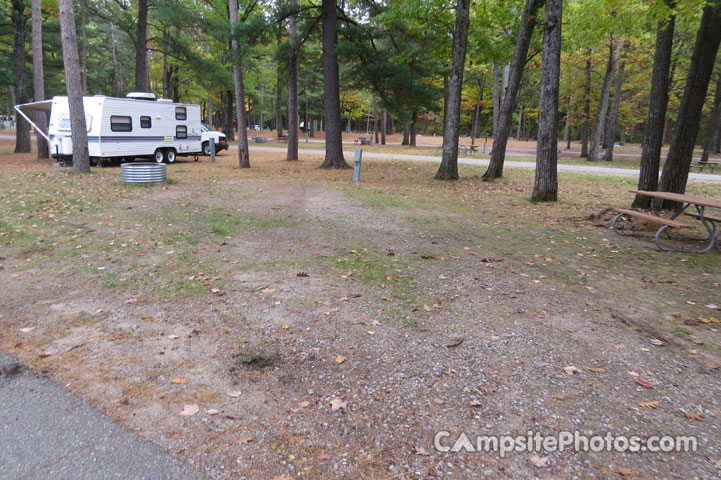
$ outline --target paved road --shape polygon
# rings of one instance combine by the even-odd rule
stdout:
[[[591,165],[578,165],[558,164],[558,171],[593,174],[598,175],[610,175],[638,177],[639,173],[638,169],[630,169],[607,167],[599,167]],[[370,158],[393,159],[440,163],[442,158],[435,156],[413,155],[363,152],[363,158]],[[721,175],[690,173],[689,179],[721,183]],[[505,161],[504,165],[509,167],[535,169],[535,162]],[[463,158],[458,159],[459,163],[485,166],[489,163],[488,159]],[[250,151],[287,152],[286,148],[278,147],[267,147],[249,146]],[[325,155],[325,150],[311,149],[300,148],[299,154]],[[353,150],[345,150],[344,152],[349,159],[353,158]],[[230,149],[238,149],[234,145]]]
[[[629,169],[610,167],[599,167],[591,165],[578,165],[558,164],[558,170],[562,172],[571,172],[601,175],[609,175],[638,177],[639,169]],[[368,158],[394,159],[440,163],[441,159],[439,156],[411,155],[399,154],[364,152],[363,157]],[[721,183],[721,175],[717,175],[698,173],[689,173],[689,179]],[[518,168],[535,169],[535,162],[505,161],[504,165],[509,167]],[[459,163],[485,166],[489,164],[489,159],[459,158]],[[286,152],[286,148],[278,147],[249,146],[250,151]],[[299,154],[324,155],[324,149],[311,149],[299,148]],[[508,155],[517,155],[535,157],[535,154],[523,153],[527,150],[518,151],[508,150]],[[352,159],[353,150],[347,150],[343,152]],[[0,138],[16,138],[13,136],[0,134]],[[231,145],[229,149],[237,149],[236,145]],[[312,143],[322,143],[315,139]]]
[[[113,423],[109,418],[87,405],[67,390],[25,368],[14,358],[0,351],[0,480],[64,479],[73,480],[96,479],[151,480],[201,480],[200,476],[188,466],[170,457],[161,449]]]

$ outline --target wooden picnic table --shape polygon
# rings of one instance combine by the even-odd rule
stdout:
[[[715,216],[706,212],[706,208],[721,209],[721,199],[691,195],[657,191],[630,190],[631,193],[652,197],[651,203],[653,214],[618,208],[614,210],[620,213],[613,220],[613,230],[620,235],[628,235],[620,231],[617,224],[619,220],[634,216],[652,223],[656,223],[661,226],[653,236],[658,247],[663,250],[686,252],[706,252],[714,248],[721,250],[721,231],[717,232],[717,226],[721,226],[721,216]],[[682,237],[673,235],[669,232],[669,228],[693,228],[693,226],[679,222],[675,219],[684,213],[688,216],[695,218],[700,221],[702,225],[707,232],[709,236],[693,239],[708,242],[705,248],[699,249],[686,249],[667,246],[662,244],[660,240],[663,235],[672,239],[681,239]],[[676,202],[680,205],[669,218],[662,217],[659,209],[660,205],[656,205],[655,199]],[[689,207],[693,207],[696,212],[686,212]]]

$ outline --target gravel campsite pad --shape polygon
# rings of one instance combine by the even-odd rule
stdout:
[[[122,186],[118,168],[95,169],[92,175],[78,176],[28,157],[0,155],[0,347],[70,390],[114,419],[212,478],[282,479],[289,478],[711,478],[721,475],[720,369],[721,335],[721,255],[660,252],[644,238],[615,236],[600,213],[605,207],[628,205],[634,179],[562,175],[561,203],[537,206],[528,202],[533,172],[509,170],[501,183],[484,184],[480,168],[463,166],[463,179],[453,184],[432,181],[435,165],[382,161],[365,161],[361,184],[350,182],[351,171],[319,171],[320,158],[305,156],[297,163],[284,162],[281,154],[253,153],[251,170],[239,170],[232,152],[220,156],[216,164],[183,162],[168,167],[169,184],[151,187]],[[552,451],[495,452],[445,451],[463,432],[475,447],[477,435],[529,435],[568,432],[584,435],[695,436],[698,452],[649,453]],[[694,184],[694,192],[714,196],[714,185]]]

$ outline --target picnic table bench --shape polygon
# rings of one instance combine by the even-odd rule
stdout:
[[[362,137],[354,140],[354,144],[367,145],[372,145],[371,138],[366,138]]]
[[[696,252],[703,253],[715,248],[721,252],[721,231],[717,231],[717,226],[721,224],[721,217],[706,213],[706,208],[721,209],[721,200],[704,197],[666,192],[659,192],[633,190],[629,192],[651,197],[652,213],[638,211],[620,208],[613,208],[619,214],[614,217],[612,225],[613,231],[622,236],[631,236],[635,233],[625,233],[619,226],[619,221],[629,221],[633,216],[649,223],[660,225],[655,234],[637,234],[637,235],[653,237],[657,246],[662,250],[685,252]],[[709,235],[700,238],[684,237],[671,234],[669,228],[680,229],[692,229],[697,226],[680,222],[676,220],[682,213],[699,221]],[[686,239],[707,242],[706,246],[700,249],[690,248],[678,248],[662,244],[660,240],[664,237],[675,240]],[[680,203],[680,207],[668,218],[661,216],[654,200],[667,200]],[[691,206],[695,208],[695,212],[685,212]]]
[[[702,174],[704,167],[709,167],[711,173],[714,173],[715,166],[721,165],[721,161],[714,160],[702,161],[700,160],[690,166],[690,171],[692,171],[694,167],[697,167]]]

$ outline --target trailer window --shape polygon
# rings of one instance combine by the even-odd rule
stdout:
[[[186,107],[176,107],[175,112],[175,116],[176,120],[186,120],[187,116],[186,109]]]
[[[132,131],[132,121],[130,116],[110,116],[111,130],[116,131],[127,132]]]
[[[150,116],[141,116],[140,119],[140,124],[141,128],[151,128],[152,124]]]
[[[176,126],[176,137],[179,139],[183,139],[187,138],[187,126],[183,125],[180,125]]]

